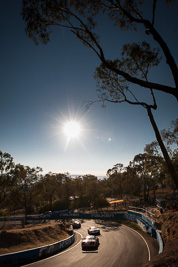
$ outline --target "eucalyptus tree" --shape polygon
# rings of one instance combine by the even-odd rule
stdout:
[[[25,217],[26,217],[28,213],[32,212],[33,206],[33,202],[35,198],[39,193],[37,185],[39,182],[42,176],[40,174],[42,171],[41,167],[31,168],[29,166],[25,166],[20,164],[17,164],[14,169],[13,174],[16,180],[16,184],[13,190],[12,195],[14,198],[15,196],[15,201],[17,201],[25,211]]]
[[[81,42],[92,50],[101,61],[101,65],[96,69],[95,78],[97,79],[99,91],[99,98],[102,103],[108,101],[114,103],[121,103],[125,102],[137,106],[141,106],[146,109],[149,118],[158,142],[163,154],[172,178],[178,189],[178,181],[177,176],[169,156],[160,135],[158,128],[154,119],[152,110],[157,110],[157,104],[155,96],[155,91],[163,92],[175,97],[178,101],[178,69],[174,58],[168,46],[162,37],[156,29],[157,15],[160,10],[157,10],[157,0],[149,1],[151,7],[150,20],[145,12],[144,4],[148,1],[132,0],[56,0],[52,1],[42,0],[23,0],[23,7],[22,16],[26,24],[26,32],[29,37],[34,40],[37,45],[40,41],[45,44],[49,42],[52,31],[52,27],[62,27],[72,32]],[[120,55],[116,55],[116,59],[107,59],[97,31],[97,24],[101,19],[102,16],[107,16],[113,21],[113,27],[118,27],[118,37],[122,30],[140,30],[147,35],[153,40],[158,47],[152,48],[150,44],[144,41],[140,43],[135,42],[124,45]],[[153,82],[148,75],[150,70],[154,67],[157,67],[161,59],[159,52],[160,50],[172,75],[174,86]],[[132,89],[133,84],[137,86],[138,90],[142,93],[144,87],[150,94],[152,102],[143,101],[136,95]],[[174,0],[167,0],[168,5],[174,3]]]
[[[128,196],[140,196],[141,191],[142,187],[139,177],[136,172],[136,171],[133,166],[132,167],[130,163],[126,168],[125,166],[125,170],[123,174],[123,190],[125,195]]]
[[[11,174],[12,170],[13,170],[15,165],[13,161],[13,157],[8,153],[0,151],[0,204],[4,201],[7,195],[11,190],[14,184],[14,180],[12,175]]]
[[[83,193],[83,180],[81,176],[77,176],[74,180],[74,187],[75,191],[74,189],[75,195],[76,196],[81,196]]]
[[[137,176],[138,176],[142,186],[143,195],[144,197],[144,201],[147,201],[148,199],[147,191],[149,186],[150,178],[148,170],[146,169],[146,165],[147,157],[146,153],[142,154],[141,153],[137,155],[136,155],[133,160],[134,161],[130,162],[130,166],[135,170]]]
[[[159,183],[164,186],[169,186],[173,188],[174,191],[176,188],[175,184],[172,180],[170,174],[167,170],[165,162],[161,155],[161,153],[159,145],[157,141],[153,141],[145,146],[144,151],[148,154],[153,158],[155,159],[154,166],[156,166],[158,176],[160,172],[161,178],[159,178]],[[162,138],[166,144],[166,148],[168,152],[176,172],[178,175],[178,119],[175,119],[177,120],[171,122],[171,127],[168,129],[163,129],[161,132]]]
[[[166,148],[171,158],[175,155],[173,154],[177,154],[178,150],[178,119],[171,121],[171,127],[168,129],[164,129],[160,131],[162,138],[164,141],[166,145]],[[159,145],[157,141],[154,141],[149,144],[146,145],[144,149],[146,153],[156,156],[161,156],[161,153]]]
[[[100,182],[101,187],[101,191],[105,198],[110,197],[113,195],[111,187],[111,181],[107,178],[103,178]]]
[[[72,178],[68,175],[66,175],[63,177],[62,188],[62,202],[63,202],[65,206],[64,208],[69,208],[70,206],[70,197],[75,195],[74,190],[73,182]]]
[[[41,192],[41,199],[45,205],[45,206],[49,206],[48,210],[52,210],[53,201],[55,200],[57,189],[58,191],[58,185],[59,185],[56,178],[56,174],[50,172],[46,174],[42,177],[42,178],[40,182]]]
[[[85,195],[88,200],[88,204],[93,207],[96,208],[98,207],[99,198],[100,200],[101,189],[99,181],[96,176],[89,174],[83,176],[83,191]]]
[[[109,176],[108,180],[109,178],[111,185],[111,187],[112,191],[114,196],[117,197],[118,197],[122,198],[123,192],[123,173],[124,169],[123,164],[119,163],[117,164],[115,164],[111,170],[110,168],[107,172],[107,176]]]
[[[83,180],[81,176],[77,176],[74,180],[73,178],[74,194],[73,198],[74,200],[74,207],[77,208],[83,207],[86,206],[84,207],[89,206],[84,204],[85,203],[81,203],[84,202],[84,198],[83,185]]]
[[[164,171],[163,166],[165,167],[165,162],[163,158],[162,157],[153,155],[145,152],[146,153],[135,155],[133,162],[132,160],[132,165],[134,168],[140,180],[142,187],[144,195],[144,200],[148,200],[150,191],[152,190],[153,192],[154,200],[156,197],[156,191],[161,184],[162,184],[164,179],[165,179],[165,175]]]
[[[172,121],[171,123],[171,127],[168,129],[167,130],[165,129],[162,130],[161,133],[163,139],[166,143],[172,157],[173,155],[173,154],[178,152],[178,117],[177,119]]]

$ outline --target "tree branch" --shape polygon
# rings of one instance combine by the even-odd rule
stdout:
[[[157,1],[158,0],[154,0],[153,5],[153,14],[152,21],[152,25],[154,25],[155,16],[155,12]]]
[[[174,78],[176,88],[173,90],[175,91],[173,95],[178,99],[178,91],[177,93],[178,87],[178,69],[174,59],[167,45],[159,34],[156,30],[153,25],[154,24],[154,20],[155,14],[154,14],[156,6],[156,0],[154,0],[153,9],[153,23],[151,24],[148,20],[142,19],[138,19],[134,17],[128,12],[124,9],[120,3],[120,1],[117,1],[119,7],[127,18],[134,22],[139,23],[144,25],[148,34],[152,34],[153,37],[156,42],[158,43],[162,50],[166,58],[168,64],[170,68]],[[157,88],[153,88],[158,90],[160,90]],[[143,84],[142,86],[144,86]],[[150,87],[152,87],[151,85]]]

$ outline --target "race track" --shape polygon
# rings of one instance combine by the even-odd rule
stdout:
[[[25,266],[38,267],[81,267],[130,267],[139,267],[143,266],[153,256],[157,253],[157,241],[152,238],[148,238],[148,243],[142,236],[132,229],[114,222],[93,220],[86,220],[82,225],[81,229],[76,230],[76,241],[74,245],[66,250],[49,258],[30,264]],[[99,237],[100,241],[100,245],[97,251],[82,251],[81,246],[81,236],[85,237],[87,234],[87,230],[91,225],[95,225],[100,228],[101,234]]]

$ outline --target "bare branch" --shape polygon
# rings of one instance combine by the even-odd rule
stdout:
[[[152,25],[154,25],[155,16],[155,12],[157,1],[158,0],[154,0],[153,5],[153,14],[152,21]]]

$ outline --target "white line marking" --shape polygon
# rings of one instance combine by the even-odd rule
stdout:
[[[147,242],[145,239],[140,233],[133,229],[125,225],[123,225],[123,226],[128,228],[138,234],[144,241],[147,247],[148,251],[148,260],[149,262],[151,258],[150,254],[150,250]]]
[[[64,251],[58,252],[56,252],[58,253],[52,256],[50,256],[44,259],[38,260],[29,264],[25,265],[22,266],[30,266],[39,262],[42,262],[58,256],[66,252],[71,250],[81,243],[81,239],[77,244],[67,249],[64,249]],[[80,232],[74,231],[77,233],[81,236],[82,239],[82,234],[78,233]]]

